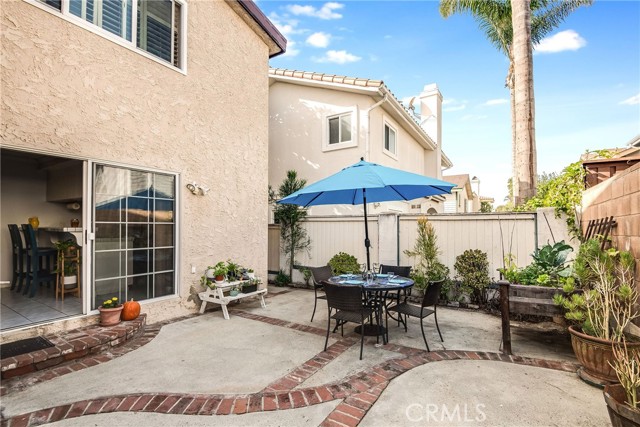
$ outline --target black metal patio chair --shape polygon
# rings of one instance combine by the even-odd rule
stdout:
[[[404,302],[387,308],[387,313],[392,312],[397,313],[399,317],[403,315],[405,316],[404,327],[405,325],[405,333],[407,330],[406,316],[419,318],[422,334],[427,350],[430,351],[425,335],[423,319],[433,314],[434,315],[435,323],[441,341],[444,341],[438,325],[437,314],[437,305],[440,292],[444,279],[441,280],[430,282],[424,294],[421,305],[419,306]],[[427,308],[428,307],[433,307],[433,309]],[[389,322],[387,318],[385,322]]]
[[[327,348],[332,319],[336,319],[336,327],[341,326],[341,334],[343,334],[343,325],[348,322],[355,323],[362,325],[361,337],[360,360],[362,360],[364,337],[364,326],[367,320],[373,318],[378,318],[378,316],[373,316],[374,310],[363,303],[363,291],[361,286],[338,285],[327,282],[323,282],[323,286],[326,294],[328,309],[327,330],[324,350],[326,351]],[[331,313],[335,310],[335,313]]]
[[[310,321],[312,322],[315,315],[318,300],[326,300],[326,296],[323,291],[323,287],[322,282],[328,280],[332,276],[332,272],[331,267],[327,265],[328,266],[316,267],[308,267],[311,273],[311,277],[313,282],[314,292],[314,306],[312,315]]]

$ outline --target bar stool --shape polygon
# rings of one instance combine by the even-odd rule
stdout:
[[[24,265],[25,249],[19,228],[17,224],[8,224],[12,246],[12,277],[10,290],[14,290],[17,285],[17,291],[21,290],[23,282],[25,276]]]
[[[43,282],[54,282],[56,275],[52,270],[52,260],[57,254],[57,249],[50,247],[38,247],[35,232],[31,224],[22,224],[22,228],[25,240],[26,248],[26,286],[22,293],[26,295],[28,292],[30,297],[34,297],[38,289],[39,285]],[[43,258],[46,262],[46,268],[42,267]]]

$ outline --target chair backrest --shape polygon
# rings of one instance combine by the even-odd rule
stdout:
[[[19,228],[17,224],[8,224],[8,228],[9,228],[12,246],[13,249],[19,252],[20,251],[24,249],[24,247],[22,239]]]
[[[327,282],[323,282],[322,284],[326,294],[328,307],[346,311],[357,312],[363,311],[362,294],[362,286],[338,285]]]
[[[37,251],[37,241],[36,237],[35,232],[31,224],[22,224],[22,228],[24,236],[25,244],[27,252],[33,251]]]
[[[322,282],[328,280],[332,276],[332,272],[331,267],[327,265],[328,266],[316,267],[308,267],[311,272],[312,278],[315,286],[322,286]]]
[[[442,280],[429,282],[429,284],[424,294],[422,302],[422,307],[428,307],[437,305],[442,286],[445,279],[440,279]]]
[[[410,276],[411,266],[398,266],[386,265],[382,264],[380,267],[380,272],[381,274],[385,274],[391,271],[396,275],[403,277],[408,277]]]

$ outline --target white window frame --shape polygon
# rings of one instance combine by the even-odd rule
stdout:
[[[322,151],[324,152],[356,147],[358,146],[358,114],[357,107],[355,106],[337,112],[333,112],[329,114],[325,114],[322,118]],[[351,117],[351,140],[333,144],[329,144],[330,133],[329,128],[329,120],[337,117],[344,116],[349,114]]]
[[[399,139],[399,134],[396,127],[392,125],[390,121],[385,118],[383,121],[382,132],[382,152],[396,160],[398,159],[397,155],[398,151]],[[395,133],[395,152],[391,151],[386,148],[385,129],[387,127]]]
[[[57,16],[82,28],[139,54],[143,56],[182,74],[187,74],[187,57],[186,53],[187,41],[187,24],[188,6],[186,0],[172,0],[180,5],[181,9],[179,47],[178,47],[180,67],[176,67],[171,63],[141,49],[136,46],[137,34],[137,4],[139,0],[132,0],[132,41],[116,35],[82,18],[70,13],[69,7],[70,5],[70,0],[61,0],[61,9],[60,11],[38,0],[21,0],[42,10]]]

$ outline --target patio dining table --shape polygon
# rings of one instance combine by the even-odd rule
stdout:
[[[327,282],[343,286],[361,286],[366,295],[367,301],[374,308],[377,321],[377,325],[370,324],[359,326],[355,328],[356,333],[364,333],[365,336],[382,336],[385,344],[388,342],[388,331],[382,324],[383,315],[387,305],[387,298],[391,292],[398,292],[397,302],[399,298],[400,291],[411,289],[415,282],[410,278],[386,274],[374,274],[373,280],[367,281],[360,275],[350,274],[352,275],[345,274],[331,277]]]

